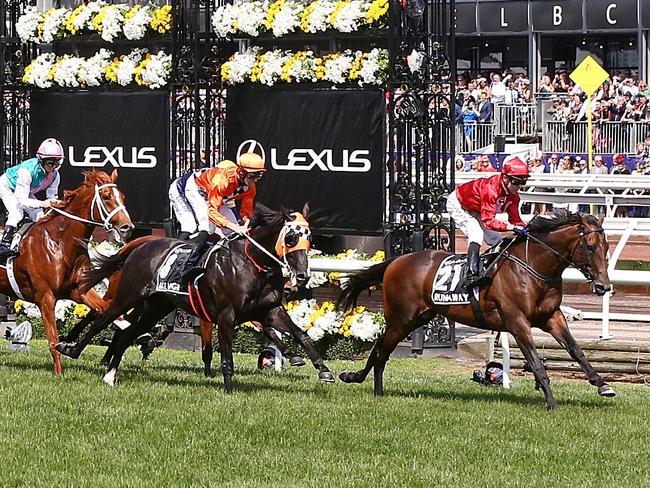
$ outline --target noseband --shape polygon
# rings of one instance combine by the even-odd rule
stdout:
[[[584,256],[593,255],[594,251],[587,245],[585,238],[588,235],[594,233],[604,233],[604,229],[600,226],[595,229],[586,231],[584,224],[581,223],[579,238],[569,255],[569,259],[566,258],[556,250],[540,239],[530,234],[526,234],[525,238],[533,241],[540,245],[569,265],[574,267],[580,271],[587,279],[588,284],[594,282],[596,278],[590,270],[584,265],[578,265],[573,256],[580,244]],[[549,283],[560,280],[546,277],[531,267],[529,264],[504,251],[504,255],[510,260],[516,263],[525,269],[531,274],[540,280]]]
[[[114,195],[120,204],[110,212],[105,206],[99,193],[101,189],[113,187],[117,189],[117,185],[113,183],[99,185],[95,185],[94,197],[91,203],[90,220],[67,212],[61,209],[52,207],[52,210],[71,219],[89,224],[99,226],[103,226],[106,231],[112,231],[114,227],[110,222],[113,216],[122,211],[130,221],[130,217],[123,203],[119,201],[117,193],[114,189]],[[95,220],[95,212],[96,210],[102,220]]]

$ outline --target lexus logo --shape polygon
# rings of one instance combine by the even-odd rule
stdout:
[[[270,162],[273,169],[287,171],[309,171],[315,168],[327,172],[368,172],[371,168],[371,162],[369,158],[369,150],[361,149],[343,149],[340,153],[328,148],[317,150],[309,148],[296,148],[289,150],[286,156],[279,158],[277,148],[270,148]],[[266,162],[264,150],[260,143],[254,140],[248,140],[241,143],[236,154],[238,158],[243,152],[255,152],[261,155]]]
[[[71,166],[82,167],[102,167],[110,165],[116,168],[152,168],[156,166],[158,161],[155,155],[155,147],[134,147],[126,148],[122,146],[118,146],[110,148],[103,146],[88,146],[81,156],[75,153],[75,148],[69,145],[68,152],[68,159]]]

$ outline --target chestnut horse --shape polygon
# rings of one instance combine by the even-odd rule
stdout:
[[[201,332],[203,347],[202,355],[207,373],[212,356],[212,322],[217,324],[221,354],[221,363],[225,392],[232,392],[233,359],[232,350],[233,331],[236,325],[249,321],[258,321],[281,332],[290,333],[307,352],[323,381],[333,381],[333,376],[320,357],[306,334],[292,322],[282,303],[285,281],[283,270],[294,276],[298,284],[303,284],[309,277],[307,252],[310,235],[306,217],[298,213],[278,212],[269,209],[258,203],[251,222],[251,236],[264,250],[259,249],[245,239],[232,240],[228,246],[212,254],[206,264],[206,272],[198,281],[198,289],[202,298],[194,297],[192,302],[211,320],[202,322]],[[121,252],[108,259],[96,270],[92,271],[85,281],[83,289],[87,289],[121,269],[121,275],[114,298],[109,307],[93,324],[76,345],[61,343],[56,348],[65,355],[76,358],[93,337],[116,318],[134,307],[138,311],[133,324],[124,331],[116,342],[104,381],[111,386],[115,384],[117,370],[125,349],[141,334],[150,330],[156,322],[178,307],[196,315],[196,310],[188,296],[160,292],[155,289],[157,271],[171,249],[179,244],[179,240],[164,238],[150,241],[131,249],[127,256]],[[306,206],[302,213],[309,213]]]
[[[401,256],[373,266],[352,276],[338,296],[338,307],[346,309],[351,308],[362,290],[383,282],[383,301],[387,328],[375,343],[364,369],[357,372],[345,372],[340,375],[341,380],[348,383],[362,383],[374,367],[374,395],[383,395],[383,374],[386,363],[395,347],[411,332],[439,314],[458,322],[488,330],[509,332],[513,336],[525,357],[544,393],[547,407],[557,407],[544,366],[535,348],[531,327],[537,327],[553,336],[582,368],[591,384],[597,387],[600,395],[610,397],[616,394],[591,365],[569,330],[566,319],[560,308],[562,300],[562,273],[570,264],[581,271],[592,286],[592,291],[600,296],[611,290],[607,269],[608,244],[600,221],[591,215],[574,214],[565,210],[557,210],[552,214],[535,217],[529,224],[527,237],[518,237],[495,259],[492,283],[479,292],[480,315],[475,314],[471,305],[434,305],[431,300],[433,281],[441,261],[450,254],[438,251],[423,251]]]
[[[0,268],[0,293],[24,299],[37,305],[40,310],[56,374],[62,374],[60,356],[54,347],[59,339],[55,315],[55,306],[58,299],[70,299],[88,305],[91,309],[103,311],[107,305],[94,290],[80,291],[80,281],[90,265],[84,244],[91,236],[96,226],[103,227],[119,240],[127,239],[134,227],[124,204],[124,196],[116,184],[118,174],[116,169],[110,177],[106,172],[94,171],[84,172],[84,181],[77,190],[66,190],[61,204],[51,210],[28,230],[21,240],[19,246],[20,255],[13,260],[14,275],[21,297],[15,293],[10,283],[6,267]]]

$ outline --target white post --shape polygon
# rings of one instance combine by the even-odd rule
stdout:
[[[507,332],[501,332],[502,361],[503,367],[503,387],[507,389],[511,388],[510,371],[510,357],[509,340],[509,336]]]

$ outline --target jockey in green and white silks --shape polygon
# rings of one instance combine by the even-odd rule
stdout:
[[[28,159],[17,165],[9,168],[0,178],[0,197],[7,210],[7,218],[4,233],[0,242],[0,257],[11,256],[17,256],[17,252],[10,249],[12,239],[18,224],[26,212],[33,221],[38,220],[43,214],[43,209],[58,201],[58,190],[60,179],[58,170],[64,159],[63,149],[59,141],[53,138],[49,138],[42,142],[37,151],[37,157]],[[46,191],[46,199],[41,201],[36,198],[35,194],[42,191]]]

